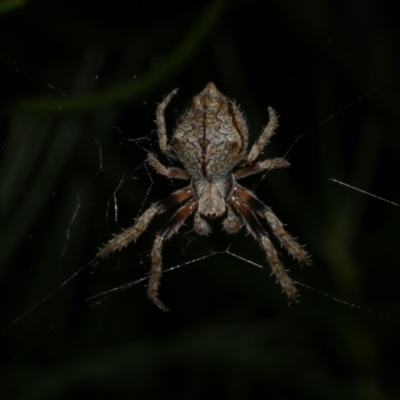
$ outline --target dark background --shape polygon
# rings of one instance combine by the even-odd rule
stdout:
[[[22,399],[228,398],[309,399],[399,399],[399,321],[380,317],[380,313],[400,319],[398,242],[399,208],[334,183],[332,177],[399,203],[399,6],[387,1],[269,1],[149,2],[39,1],[3,2],[0,8],[0,109],[1,113],[0,192],[0,316],[0,398]],[[183,266],[164,275],[159,296],[173,311],[162,314],[145,296],[146,282],[87,301],[92,296],[145,277],[150,267],[149,253],[154,235],[171,214],[156,218],[138,242],[100,262],[93,259],[99,247],[123,227],[128,227],[145,208],[183,185],[158,176],[144,164],[147,149],[159,153],[153,115],[158,102],[176,86],[181,89],[167,111],[169,134],[190,98],[212,80],[224,94],[236,98],[247,117],[252,142],[268,121],[267,105],[274,107],[280,115],[280,126],[263,157],[287,156],[292,167],[242,181],[272,208],[313,257],[313,266],[300,268],[282,249],[280,257],[294,279],[321,292],[375,311],[365,312],[298,285],[301,302],[292,309],[272,277],[260,246],[243,230],[233,238],[223,234],[218,221],[210,238],[198,237],[191,231],[191,221],[164,247],[164,268]],[[245,260],[267,267],[261,270]],[[243,261],[225,252],[239,254]]]

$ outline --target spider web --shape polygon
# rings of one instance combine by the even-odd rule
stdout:
[[[103,203],[104,213],[103,224],[106,228],[107,235],[105,241],[114,233],[118,233],[123,228],[132,224],[130,217],[120,218],[120,192],[130,193],[134,192],[136,181],[143,182],[147,181],[146,188],[138,210],[135,210],[137,218],[151,203],[148,197],[156,198],[152,194],[155,188],[163,187],[165,193],[175,190],[180,186],[173,180],[166,182],[164,178],[157,177],[142,160],[130,167],[129,172],[118,179],[115,188],[106,201],[97,201],[98,205]],[[86,213],[94,204],[85,199],[86,192],[90,190],[90,185],[97,185],[100,176],[113,168],[109,164],[104,166],[104,153],[103,144],[94,136],[86,140],[92,140],[93,152],[97,154],[97,165],[92,175],[87,178],[86,182],[81,183],[77,191],[72,190],[72,196],[73,200],[69,207],[69,216],[64,223],[64,228],[56,232],[38,234],[33,232],[28,236],[32,246],[36,246],[37,241],[47,240],[48,235],[57,235],[64,236],[61,254],[61,260],[74,260],[74,243],[83,233],[75,231],[74,226],[76,219],[81,215]],[[190,251],[191,245],[194,241],[200,242],[203,238],[196,238],[191,229],[186,229],[183,233],[179,232],[174,238],[181,250],[163,255],[166,266],[164,273],[169,273],[179,268],[198,263],[213,257],[221,255],[234,257],[254,266],[261,268],[266,266],[255,262],[250,258],[235,253],[232,249],[235,240],[230,238],[226,240],[223,248],[213,250],[208,247],[210,243],[206,244],[203,251]],[[78,307],[85,307],[85,301],[90,306],[97,306],[109,297],[140,284],[144,286],[148,278],[147,271],[150,265],[149,256],[151,244],[147,241],[147,250],[130,249],[129,256],[133,259],[131,263],[110,260],[111,266],[111,274],[118,274],[119,269],[129,270],[129,274],[139,272],[140,277],[126,283],[126,277],[122,278],[123,283],[117,286],[111,286],[108,280],[104,290],[92,295],[88,295]],[[1,332],[3,334],[36,309],[54,297],[58,296],[58,292],[83,273],[89,271],[91,275],[96,275],[103,261],[93,258],[78,269],[70,274],[57,286],[45,296],[5,326]],[[360,102],[392,83],[393,78],[373,88],[333,113],[311,128],[297,135],[284,153],[286,158],[290,155],[299,140],[312,133],[342,114],[349,111]],[[101,117],[102,121],[116,132],[120,145],[126,148],[139,147],[143,152],[143,160],[147,150],[157,145],[154,129],[148,134],[142,131],[143,137],[131,138],[130,134],[113,125],[110,119]],[[51,84],[45,84],[37,77],[13,63],[13,67],[41,91],[49,93],[49,97],[59,95],[69,97]],[[301,286],[340,302],[367,311],[371,310],[337,299],[303,283],[296,282]],[[154,112],[155,104],[150,111],[145,101],[142,106],[142,111],[150,117]],[[155,237],[156,228],[150,227],[143,236]],[[259,186],[269,173],[266,173],[252,185]],[[80,128],[72,122],[70,129],[76,130]],[[71,118],[67,113],[63,113],[66,120],[70,122]],[[53,194],[58,197],[64,196],[60,193]],[[376,313],[384,317],[392,318],[383,314]],[[122,211],[130,214],[132,210]],[[5,140],[3,147],[8,146]]]
[[[63,132],[67,147],[69,139],[89,153],[71,156],[65,170],[47,186],[33,180],[25,193],[19,193],[15,198],[28,196],[31,209],[23,209],[20,218],[33,221],[24,230],[21,254],[10,255],[5,261],[12,260],[16,270],[5,274],[6,289],[2,293],[1,303],[16,305],[3,313],[0,338],[15,337],[16,344],[9,356],[20,360],[26,352],[35,352],[38,344],[55,337],[54,330],[62,331],[72,321],[78,325],[80,320],[129,304],[133,314],[141,309],[159,317],[144,294],[150,262],[150,250],[155,234],[172,214],[157,217],[136,243],[104,260],[94,259],[97,249],[114,234],[127,227],[152,203],[181,187],[180,183],[156,175],[144,162],[148,149],[159,154],[153,122],[156,104],[171,88],[164,88],[132,106],[128,121],[126,115],[114,110],[90,113],[94,121],[87,124],[61,106],[57,118],[62,122],[53,122],[52,131]],[[296,180],[310,195],[295,193],[301,205],[327,191],[328,202],[340,204],[345,220],[348,214],[347,206],[360,201],[356,194],[349,194],[339,189],[328,179],[339,179],[364,188],[362,175],[349,176],[343,168],[340,174],[333,176],[324,171],[313,175],[313,182],[307,180],[308,173],[322,163],[317,154],[327,154],[323,144],[317,138],[346,127],[339,137],[347,148],[342,153],[333,145],[333,156],[344,156],[343,166],[351,168],[358,142],[352,135],[351,125],[346,129],[348,115],[355,119],[372,108],[378,113],[377,120],[385,119],[387,110],[374,109],[375,100],[398,84],[398,74],[378,80],[378,84],[361,87],[356,95],[347,93],[331,108],[321,110],[308,126],[302,124],[298,130],[287,122],[292,116],[281,113],[281,126],[262,157],[286,156],[293,165],[289,170],[273,172],[244,181],[246,186],[256,190],[257,195],[287,224],[287,229],[305,243],[314,260],[314,267],[301,269],[279,249],[282,260],[299,286],[320,293],[333,293],[326,301],[311,291],[304,290],[301,294],[302,303],[323,302],[325,309],[333,310],[332,299],[342,299],[354,309],[350,311],[337,311],[347,317],[353,314],[357,303],[396,317],[397,303],[390,307],[392,298],[374,299],[374,287],[367,285],[366,294],[354,293],[354,280],[362,280],[358,270],[347,280],[324,272],[325,254],[335,247],[323,248],[318,241],[311,244],[301,226],[305,222],[315,226],[318,219],[324,219],[324,211],[315,204],[315,215],[307,215],[307,219],[298,216],[303,208],[287,213],[293,201],[286,199],[279,205],[279,197],[270,192],[294,188],[288,186],[287,179]],[[204,302],[206,310],[233,304],[237,307],[249,295],[246,288],[256,285],[257,300],[260,296],[259,281],[265,286],[265,303],[271,302],[283,313],[291,313],[279,288],[269,276],[270,272],[260,248],[243,230],[233,238],[223,234],[217,221],[210,239],[194,235],[190,220],[164,247],[163,258],[165,267],[160,296],[171,309],[194,307]],[[60,97],[70,98],[63,85],[50,84],[15,62],[3,60],[2,67],[13,80],[26,83],[28,91],[44,93],[56,104]],[[2,142],[3,165],[7,165],[7,157],[11,152],[20,156],[35,150],[32,142],[24,142],[24,132],[31,128],[44,135],[51,130],[32,119],[26,121],[14,120],[12,128],[17,140],[9,136]],[[385,205],[377,205],[365,197],[363,207],[372,218],[358,214],[359,228],[351,234],[356,236],[361,229],[382,229],[381,218],[388,223],[385,229],[389,242],[394,228],[388,221],[398,221],[398,216]],[[379,160],[358,160],[361,166],[378,170],[372,182],[367,182],[368,190],[396,200],[399,191],[390,188],[384,178],[388,167],[395,171],[396,163],[383,157]],[[297,72],[285,81],[286,87],[277,91],[283,105],[292,97],[301,98],[304,82],[309,82],[305,72]],[[32,167],[49,176],[56,167],[54,158],[60,144],[49,141],[40,157],[32,160]],[[260,118],[235,92],[228,93],[221,88],[228,96],[235,96],[248,118],[253,142],[266,122],[266,114]],[[179,97],[168,111],[169,137],[175,120],[184,108],[186,101],[199,91],[184,87],[183,81]],[[391,260],[375,250],[373,254],[377,263],[384,264],[383,277],[375,281],[375,288],[386,285]],[[347,240],[346,229],[353,230],[339,218],[336,228],[327,217],[326,225],[339,230],[332,233],[332,240]],[[321,45],[329,53],[331,45],[343,43],[343,36],[339,33]],[[298,123],[305,114],[310,121],[307,105],[301,104],[294,118]],[[47,191],[48,201],[40,205],[35,196],[43,188]],[[92,70],[85,81],[102,82],[101,76]],[[354,251],[357,255],[365,250],[365,244],[357,243]],[[123,168],[116,168],[114,161],[121,158]],[[103,132],[107,130],[114,131],[110,141]],[[340,264],[340,254],[333,254],[335,262]],[[27,173],[21,177],[28,181],[33,176]],[[12,172],[21,176],[22,162],[21,167]],[[44,248],[53,247],[53,251],[44,253]],[[362,264],[366,260],[361,257],[357,262]],[[7,230],[13,225],[7,221]],[[132,80],[141,78],[138,73]],[[130,318],[121,312],[120,317]]]

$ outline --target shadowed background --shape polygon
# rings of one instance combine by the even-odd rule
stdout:
[[[163,250],[165,268],[183,265],[163,276],[159,296],[173,311],[163,314],[145,296],[146,282],[88,301],[89,297],[145,277],[150,267],[149,253],[155,234],[173,213],[157,217],[137,243],[99,262],[93,260],[101,244],[127,226],[152,203],[183,186],[181,181],[170,181],[150,170],[144,162],[148,150],[159,153],[154,122],[156,105],[174,88],[181,88],[167,110],[168,135],[190,99],[212,80],[225,95],[235,98],[246,115],[252,144],[268,121],[267,105],[280,114],[280,127],[261,157],[286,156],[292,166],[241,181],[271,208],[313,257],[313,266],[300,268],[274,240],[281,258],[295,280],[336,297],[400,319],[398,251],[399,209],[329,181],[334,178],[399,202],[399,110],[398,7],[389,2],[277,1],[248,1],[244,3],[232,1],[139,3],[116,1],[101,5],[93,1],[4,1],[0,6],[0,222],[0,331],[0,397],[18,399],[119,398],[251,398],[258,396],[274,399],[397,399],[399,395],[399,323],[343,305],[298,285],[301,302],[292,309],[272,277],[260,246],[242,229],[237,236],[226,236],[217,220],[209,237],[198,237],[191,231],[191,219]],[[260,269],[244,260],[266,267]],[[172,162],[160,155],[166,165]]]

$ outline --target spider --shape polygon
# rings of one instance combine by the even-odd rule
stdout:
[[[157,233],[151,253],[152,264],[147,293],[151,301],[163,311],[169,310],[159,299],[158,292],[162,271],[162,246],[181,226],[190,215],[194,214],[194,231],[201,235],[208,235],[211,231],[209,221],[223,216],[223,229],[230,234],[237,233],[244,223],[248,231],[260,244],[276,278],[291,301],[296,299],[296,288],[279,260],[278,255],[266,231],[260,223],[256,215],[266,220],[275,236],[293,257],[304,264],[311,264],[308,254],[284,228],[282,223],[271,210],[250,191],[237,183],[238,179],[274,168],[287,167],[291,165],[283,158],[278,158],[256,161],[278,126],[278,118],[276,112],[269,106],[269,122],[251,149],[247,153],[248,131],[243,114],[233,100],[224,96],[211,81],[203,91],[193,98],[190,105],[178,122],[172,138],[172,145],[168,142],[164,112],[171,100],[177,93],[178,89],[173,90],[158,106],[156,113],[159,146],[163,154],[182,163],[185,168],[166,167],[152,153],[148,153],[147,161],[158,173],[168,178],[190,180],[190,184],[151,206],[137,219],[136,223],[113,238],[97,253],[97,257],[103,257],[137,239],[147,228],[153,218],[179,203],[183,204],[165,226]]]

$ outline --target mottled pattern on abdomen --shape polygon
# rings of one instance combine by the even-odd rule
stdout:
[[[220,97],[205,96],[199,101],[196,97],[192,105],[182,117],[176,128],[173,138],[173,144],[179,158],[184,164],[191,176],[207,178],[211,180],[215,177],[231,170],[241,159],[247,148],[247,140],[248,134],[244,119],[238,107],[232,101],[221,101]]]

